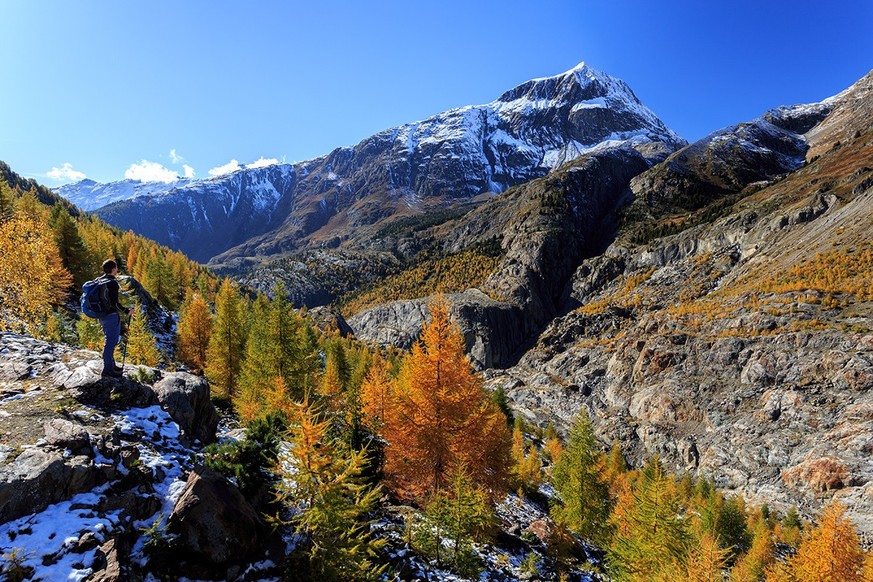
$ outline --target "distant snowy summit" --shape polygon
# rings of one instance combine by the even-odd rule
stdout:
[[[90,179],[84,179],[78,182],[61,186],[53,189],[56,193],[65,198],[83,210],[92,211],[112,203],[137,197],[163,193],[173,188],[186,185],[193,180],[181,178],[169,183],[160,181],[150,182],[129,179],[108,183],[99,183]]]
[[[57,191],[74,202],[89,198],[87,208],[98,209],[99,216],[119,227],[134,230],[205,261],[241,244],[245,247],[235,255],[272,254],[327,240],[347,240],[350,230],[396,217],[463,202],[485,193],[499,193],[512,186],[534,179],[592,149],[650,141],[661,142],[673,150],[687,143],[638,100],[627,84],[583,63],[557,76],[530,80],[504,93],[492,103],[456,108],[419,121],[382,131],[351,147],[339,148],[327,155],[305,162],[244,169],[216,178],[169,184],[153,184],[139,190],[124,182],[80,188],[81,182]]]

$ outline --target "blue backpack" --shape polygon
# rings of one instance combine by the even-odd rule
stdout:
[[[110,312],[108,288],[109,279],[102,276],[97,279],[88,282],[83,285],[81,300],[81,309],[82,313],[91,318],[97,318]]]

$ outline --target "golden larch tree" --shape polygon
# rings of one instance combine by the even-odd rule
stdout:
[[[137,308],[131,317],[129,323],[129,327],[125,341],[127,342],[127,362],[135,364],[140,364],[148,366],[155,366],[161,361],[161,355],[156,346],[155,336],[151,332],[148,327],[147,316],[141,308]]]
[[[464,464],[480,485],[488,487],[493,494],[504,491],[510,459],[509,450],[510,438],[504,415],[493,403],[484,390],[481,378],[475,373],[464,351],[464,341],[460,329],[450,319],[448,302],[441,296],[429,304],[431,321],[424,326],[421,339],[404,361],[394,385],[393,405],[387,410],[383,432],[388,445],[386,449],[386,477],[399,494],[419,500],[444,488],[454,467],[459,463]]]
[[[182,307],[177,328],[178,340],[178,358],[201,370],[206,366],[206,356],[213,325],[213,317],[206,301],[199,293],[194,292],[190,299]]]
[[[375,432],[380,432],[385,418],[392,402],[391,381],[388,374],[390,366],[385,360],[377,355],[374,359],[361,385],[361,389],[365,422],[369,428]]]
[[[43,221],[31,214],[19,210],[6,220],[0,222],[0,330],[24,331],[37,326],[47,317],[53,306],[62,302],[65,291],[72,285],[72,278],[61,262],[59,250],[51,232]]]
[[[693,545],[685,559],[685,580],[700,582],[723,582],[723,572],[727,563],[730,550],[721,548],[717,537],[711,532],[705,532],[697,545]]]
[[[852,522],[845,514],[847,509],[837,501],[825,507],[819,518],[819,524],[806,535],[800,544],[794,557],[789,560],[787,564],[768,573],[768,580],[781,580],[788,570],[789,579],[799,582],[864,582],[864,553],[860,546],[858,535]]]

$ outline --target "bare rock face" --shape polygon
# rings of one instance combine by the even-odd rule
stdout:
[[[468,352],[478,368],[503,367],[515,363],[520,348],[562,309],[567,297],[567,285],[582,259],[602,246],[615,228],[616,212],[626,200],[630,179],[668,155],[665,146],[649,144],[625,144],[619,147],[606,148],[584,155],[546,177],[512,189],[443,227],[449,230],[440,243],[446,251],[457,251],[474,242],[497,239],[505,253],[498,266],[481,287],[487,292],[474,289],[449,296],[455,318],[464,333]],[[358,338],[408,348],[416,340],[426,317],[427,298],[385,303],[350,317],[349,323]]]
[[[460,327],[464,336],[467,350],[474,365],[480,368],[488,368],[503,365],[509,362],[524,338],[524,325],[520,310],[507,303],[494,300],[479,290],[472,289],[463,293],[446,296],[450,303],[454,320]],[[429,315],[427,304],[428,298],[387,303],[363,311],[349,319],[349,323],[357,338],[366,341],[409,349],[417,341],[423,326]]]
[[[168,531],[178,536],[177,540],[182,549],[182,566],[191,576],[200,577],[204,574],[210,576],[226,573],[228,567],[241,564],[258,550],[263,526],[255,511],[241,493],[221,475],[207,468],[200,467],[192,471],[169,519]]]
[[[657,453],[674,470],[712,478],[720,488],[742,493],[748,501],[783,510],[794,504],[810,517],[832,498],[844,503],[862,535],[873,535],[873,334],[873,302],[864,290],[871,276],[866,267],[855,267],[858,286],[822,282],[841,268],[819,258],[848,262],[869,251],[873,220],[873,170],[869,166],[873,88],[870,75],[846,92],[823,104],[782,108],[748,124],[728,128],[682,150],[630,182],[636,199],[629,211],[645,209],[643,220],[631,212],[628,226],[602,255],[583,261],[568,286],[575,309],[552,320],[535,345],[514,367],[492,374],[491,386],[504,388],[517,414],[542,425],[552,421],[566,428],[580,411],[587,414],[606,448],[616,438],[633,465]],[[648,219],[661,221],[643,245],[633,242]]]

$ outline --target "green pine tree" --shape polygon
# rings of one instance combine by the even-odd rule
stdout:
[[[240,399],[248,403],[263,400],[267,390],[274,386],[277,378],[281,378],[292,400],[302,400],[310,376],[313,372],[311,365],[317,358],[317,351],[310,347],[303,328],[307,325],[291,306],[283,290],[279,286],[272,301],[261,295],[254,302],[250,311],[250,327],[240,377]]]
[[[437,564],[447,566],[460,575],[469,578],[478,578],[481,567],[480,561],[473,551],[472,542],[476,540],[482,540],[493,527],[494,513],[486,492],[476,486],[468,472],[463,466],[459,465],[453,471],[449,487],[432,495],[426,504],[424,519],[416,525],[414,535],[416,549],[424,554],[436,560]]]
[[[599,472],[602,464],[600,445],[595,436],[587,415],[582,411],[578,416],[570,432],[566,446],[552,472],[551,480],[560,497],[560,502],[554,505],[552,513],[556,521],[587,540],[602,544],[607,543],[611,535],[609,520],[611,505],[608,484]]]
[[[722,548],[729,550],[728,559],[731,563],[739,554],[749,550],[753,538],[747,526],[747,517],[741,508],[741,504],[738,498],[734,497],[724,502],[717,515],[714,532]]]
[[[12,217],[15,209],[14,197],[14,193],[10,187],[4,182],[0,180],[0,223],[4,222]]]
[[[74,287],[79,288],[90,278],[93,270],[89,260],[89,255],[82,238],[79,233],[77,224],[63,206],[57,205],[52,208],[49,221],[59,251],[62,264],[72,274]]]
[[[683,570],[683,562],[688,549],[689,536],[674,482],[665,472],[656,456],[648,462],[634,488],[633,495],[633,506],[626,516],[626,522],[610,545],[608,559],[612,576],[617,580],[640,582],[668,578]]]

